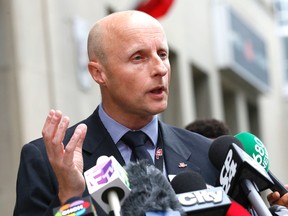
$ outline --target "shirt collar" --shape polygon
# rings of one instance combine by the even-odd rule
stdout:
[[[113,119],[105,112],[101,103],[99,106],[99,116],[102,122],[109,133],[115,144],[119,141],[124,134],[130,130],[130,129],[124,126]],[[156,114],[151,121],[147,125],[140,129],[142,131],[150,138],[154,146],[156,145],[158,136],[158,117]]]

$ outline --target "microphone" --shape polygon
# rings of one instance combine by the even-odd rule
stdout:
[[[220,170],[219,184],[223,187],[224,191],[232,198],[243,206],[249,207],[249,202],[256,211],[258,215],[271,215],[267,207],[258,192],[265,190],[271,186],[273,182],[267,173],[262,166],[255,161],[244,151],[235,143],[240,141],[238,139],[232,136],[227,136],[223,137],[221,136],[213,141],[211,145],[211,152],[213,149],[214,153],[210,153],[210,148],[209,151],[209,158],[214,165]],[[219,169],[219,161],[223,162],[223,166]],[[220,149],[218,154],[215,150]],[[224,152],[228,152],[226,154],[223,155]]]
[[[185,192],[194,191],[198,190],[207,189],[206,183],[205,182],[202,176],[197,172],[190,170],[189,171],[185,171],[181,172],[174,177],[171,181],[170,183],[172,187],[176,194],[185,193]]]
[[[212,187],[208,189],[202,176],[198,173],[191,170],[190,171],[182,172],[175,176],[170,183],[171,183],[172,187],[176,193],[178,200],[182,206],[183,209],[187,216],[193,215],[194,216],[206,216],[225,215],[227,211],[231,204],[231,202],[227,195],[223,191],[222,187]]]
[[[212,162],[216,169],[221,170],[221,169],[223,165],[230,146],[233,143],[240,147],[241,149],[245,149],[244,148],[241,142],[236,138],[230,135],[222,135],[215,139],[214,140],[209,149],[208,156],[211,162]]]
[[[269,169],[269,167],[270,163],[267,149],[259,138],[252,134],[247,132],[243,132],[236,135],[234,136],[242,142],[243,146],[243,148],[247,154],[251,157],[264,168],[274,183],[271,187],[272,191],[278,191],[280,195],[281,196],[282,196],[288,192],[288,191],[284,185],[277,179]]]
[[[240,216],[238,215],[245,216],[251,216],[251,215],[248,210],[247,210],[238,203],[234,201],[231,201],[231,204],[226,214],[226,216]]]
[[[121,211],[122,215],[129,216],[141,215],[152,216],[173,216],[179,216],[184,213],[169,182],[159,169],[152,165],[148,165],[146,161],[141,160],[136,163],[129,163],[125,168],[128,174],[131,191],[129,195],[125,200],[122,206]]]
[[[95,209],[90,196],[89,196],[82,198],[78,197],[74,197],[67,201],[63,206],[56,208],[53,209],[53,215],[56,216],[78,215],[85,216],[96,216],[96,214]]]
[[[89,193],[92,197],[107,214],[111,214],[116,216],[120,216],[121,209],[121,205],[128,196],[130,192],[129,182],[127,174],[125,170],[113,156],[108,157],[106,156],[99,157],[95,166],[84,172],[86,183]]]
[[[287,216],[288,214],[288,209],[286,207],[279,205],[274,205],[270,207],[269,208],[269,209],[273,216]]]

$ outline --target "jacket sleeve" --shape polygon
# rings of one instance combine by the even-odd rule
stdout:
[[[16,189],[16,202],[14,210],[14,216],[49,216],[53,215],[53,208],[60,206],[60,202],[58,198],[58,194],[57,181],[55,175],[49,162],[46,153],[44,143],[40,140],[36,141],[36,143],[41,143],[43,144],[37,145],[34,143],[30,143],[23,146],[21,153],[20,161],[17,178]]]

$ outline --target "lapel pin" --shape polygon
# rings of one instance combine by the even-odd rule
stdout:
[[[183,168],[187,167],[187,164],[183,162],[180,162],[178,166],[179,168]]]
[[[156,158],[158,161],[159,157],[163,156],[163,150],[161,148],[157,148],[156,153]]]

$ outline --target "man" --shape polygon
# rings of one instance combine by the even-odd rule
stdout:
[[[157,115],[166,109],[168,97],[170,77],[169,50],[164,30],[158,21],[145,13],[137,11],[124,11],[109,15],[98,21],[90,31],[88,39],[89,70],[92,77],[100,86],[102,101],[93,114],[86,119],[69,128],[69,118],[65,116],[59,111],[51,110],[48,115],[42,130],[43,138],[37,139],[26,145],[22,149],[17,181],[17,198],[13,216],[24,215],[28,216],[51,215],[54,208],[64,204],[71,197],[88,195],[83,172],[94,166],[99,156],[106,155],[113,155],[123,166],[130,162],[131,150],[121,139],[127,131],[142,130],[149,138],[145,145],[156,166],[166,174],[176,174],[187,169],[191,169],[200,173],[208,183],[213,185],[217,177],[218,173],[208,159],[210,140],[200,135],[194,134],[186,130],[169,126],[158,120]],[[106,215],[100,207],[96,205],[97,215]]]

